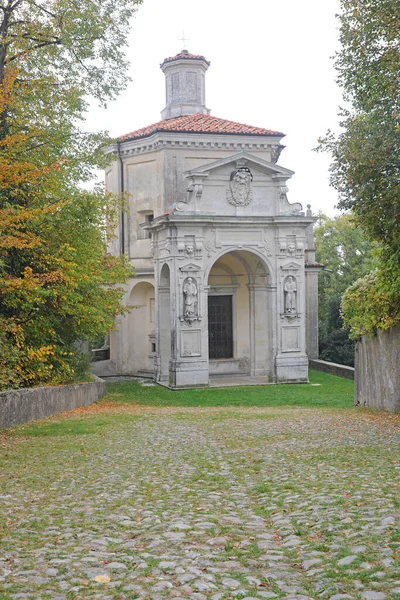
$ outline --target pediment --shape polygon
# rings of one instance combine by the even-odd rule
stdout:
[[[207,163],[184,173],[185,177],[207,177],[211,172],[227,165],[232,164],[232,168],[236,168],[239,166],[255,167],[269,175],[275,175],[280,176],[284,179],[290,178],[295,172],[265,160],[264,160],[245,151],[242,151],[228,157]]]
[[[193,263],[189,263],[180,267],[179,270],[183,272],[196,272],[202,269],[201,268],[200,266]]]
[[[297,270],[301,268],[301,265],[297,263],[293,262],[291,262],[281,266],[281,268],[283,271],[288,270]]]

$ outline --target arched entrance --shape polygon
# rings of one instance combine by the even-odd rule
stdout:
[[[275,324],[272,315],[273,289],[270,284],[268,268],[263,260],[250,251],[235,250],[222,255],[214,262],[208,276],[208,319],[209,365],[210,376],[230,374],[267,377],[272,381],[274,377],[272,350]]]
[[[129,372],[134,373],[153,374],[154,370],[154,357],[156,349],[155,338],[155,295],[154,286],[147,282],[138,282],[130,293],[129,304],[133,306],[128,318],[129,336]]]

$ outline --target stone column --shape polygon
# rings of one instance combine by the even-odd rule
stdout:
[[[269,332],[271,325],[270,311],[268,305],[268,299],[267,294],[268,286],[256,283],[254,284],[248,284],[249,294],[250,326],[251,362],[251,376],[265,376],[269,375],[268,361],[271,351],[271,342]]]

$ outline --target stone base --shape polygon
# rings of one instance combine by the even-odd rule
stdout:
[[[205,387],[209,385],[209,368],[208,361],[196,362],[187,362],[170,361],[170,366],[168,387],[172,389],[181,389],[195,387]]]
[[[248,359],[232,358],[234,359],[220,359],[210,360],[209,367],[209,372],[210,376],[217,375],[236,374],[240,374],[249,375],[249,363]]]
[[[288,355],[279,355],[276,359],[276,382],[281,383],[288,382],[292,383],[299,382],[308,382],[308,359],[307,355]]]

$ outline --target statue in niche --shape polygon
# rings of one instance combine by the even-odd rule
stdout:
[[[285,301],[285,313],[292,314],[296,313],[297,303],[297,286],[295,278],[293,276],[289,276],[286,281],[284,285]]]
[[[237,206],[246,206],[252,201],[252,189],[251,184],[253,180],[253,175],[248,167],[240,167],[232,172],[230,178],[230,182],[227,191],[227,199],[230,204]]]
[[[197,304],[197,294],[198,294],[196,282],[193,278],[189,277],[184,284],[183,288],[184,300],[184,317],[195,317],[197,312],[196,310]]]

